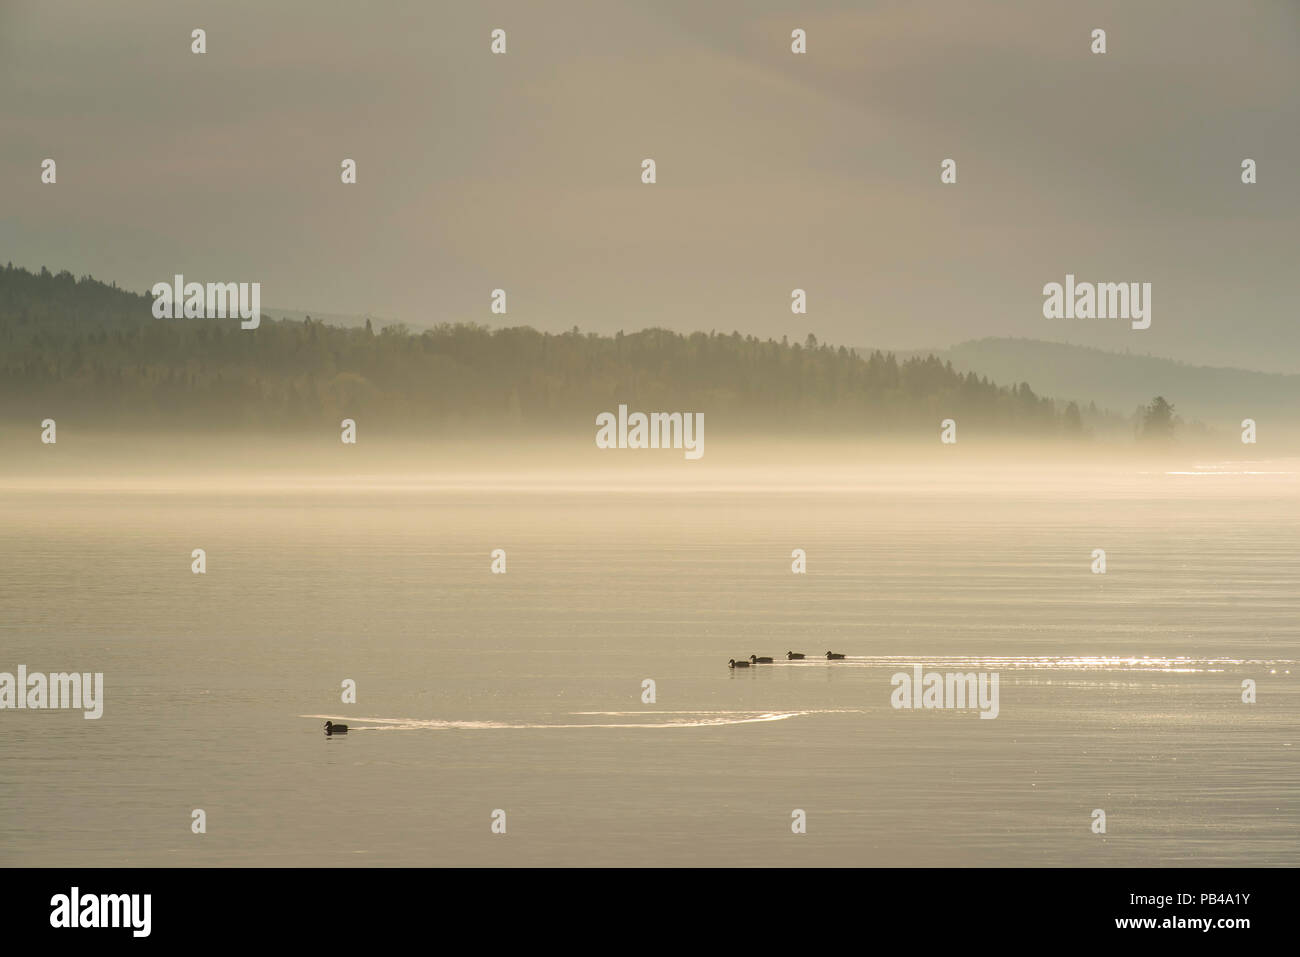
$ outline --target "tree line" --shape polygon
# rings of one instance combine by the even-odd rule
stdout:
[[[707,331],[685,334],[657,328],[609,336],[583,332],[545,333],[527,327],[491,328],[471,323],[444,323],[419,331],[397,324],[374,328],[264,317],[258,330],[241,330],[236,320],[154,319],[151,298],[69,272],[31,271],[9,264],[0,271],[0,389],[5,419],[66,415],[123,428],[192,424],[294,429],[364,416],[385,427],[436,433],[485,427],[545,431],[591,426],[596,414],[626,404],[634,410],[705,411],[714,425],[805,433],[883,435],[938,428],[941,418],[957,418],[963,430],[1008,436],[1082,437],[1109,414],[1036,395],[1026,382],[1004,387],[931,356],[899,360],[892,354],[821,345],[811,333],[800,343]]]

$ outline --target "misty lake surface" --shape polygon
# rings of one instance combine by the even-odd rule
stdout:
[[[383,480],[309,484],[12,483],[0,493],[0,671],[103,671],[106,701],[98,722],[73,711],[0,711],[0,865],[615,865],[1015,865],[1296,865],[1299,834],[1300,525],[1294,462],[1248,468],[1056,470],[1043,478],[1008,469],[964,477],[898,469],[828,474],[820,483],[736,480],[668,487],[620,476],[585,483]],[[924,670],[999,673],[1000,714],[891,708],[891,675]],[[778,656],[777,663],[730,671],[728,658]],[[326,715],[352,726],[346,738],[322,734]],[[206,549],[207,574],[191,574],[192,549]],[[507,574],[490,573],[492,549],[506,550]],[[807,575],[791,573],[793,549],[807,550]],[[1242,703],[1244,678],[1258,682],[1258,703]],[[194,808],[206,811],[207,833],[190,833]],[[356,681],[357,704],[340,702],[343,680]],[[1106,549],[1107,574],[1091,572],[1095,548]],[[507,834],[491,833],[494,810],[506,811]],[[1106,834],[1092,833],[1093,809],[1106,811]],[[806,812],[807,834],[791,833],[794,810]],[[655,681],[656,703],[642,704],[642,680]]]

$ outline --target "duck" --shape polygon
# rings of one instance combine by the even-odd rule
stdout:
[[[742,660],[738,661],[734,659],[729,659],[729,667],[733,669],[737,668],[750,667],[750,662]]]
[[[826,654],[826,658],[829,660],[841,660],[845,658],[844,654],[833,653],[829,650]]]
[[[787,656],[788,660],[800,660],[805,659],[805,655],[801,653],[796,653],[792,651],[788,651]]]
[[[324,726],[324,729],[327,736],[335,734],[344,734],[348,733],[348,726],[345,724],[338,724],[327,720]]]
[[[750,659],[751,663],[757,664],[760,663],[773,663],[773,658],[769,657],[759,657],[751,653]]]

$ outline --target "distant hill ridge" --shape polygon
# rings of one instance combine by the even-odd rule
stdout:
[[[950,362],[957,371],[977,370],[997,381],[1029,381],[1035,389],[1063,399],[1097,402],[1098,406],[1127,414],[1159,393],[1174,402],[1180,415],[1222,427],[1232,427],[1243,418],[1270,415],[1300,419],[1300,375],[1270,373],[1226,367],[1199,366],[1148,355],[1110,352],[1096,348],[1029,339],[991,337],[963,342],[948,349],[898,353],[901,358],[918,354],[933,355]]]

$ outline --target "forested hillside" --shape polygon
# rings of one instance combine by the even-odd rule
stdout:
[[[1013,437],[1082,436],[1093,423],[1077,407],[1035,395],[1027,384],[1003,387],[932,357],[899,360],[880,351],[862,356],[808,339],[794,343],[712,332],[684,335],[656,328],[609,337],[572,331],[554,335],[527,328],[492,329],[470,324],[444,324],[416,334],[396,325],[377,330],[262,317],[260,328],[241,331],[237,320],[154,319],[151,298],[70,273],[33,272],[7,265],[0,274],[0,419],[67,416],[123,429],[194,424],[286,429],[368,415],[371,426],[437,432],[460,428],[527,428],[538,432],[591,426],[596,413],[626,403],[631,409],[706,412],[715,426],[872,436],[937,428],[941,418],[957,418],[964,428]]]

